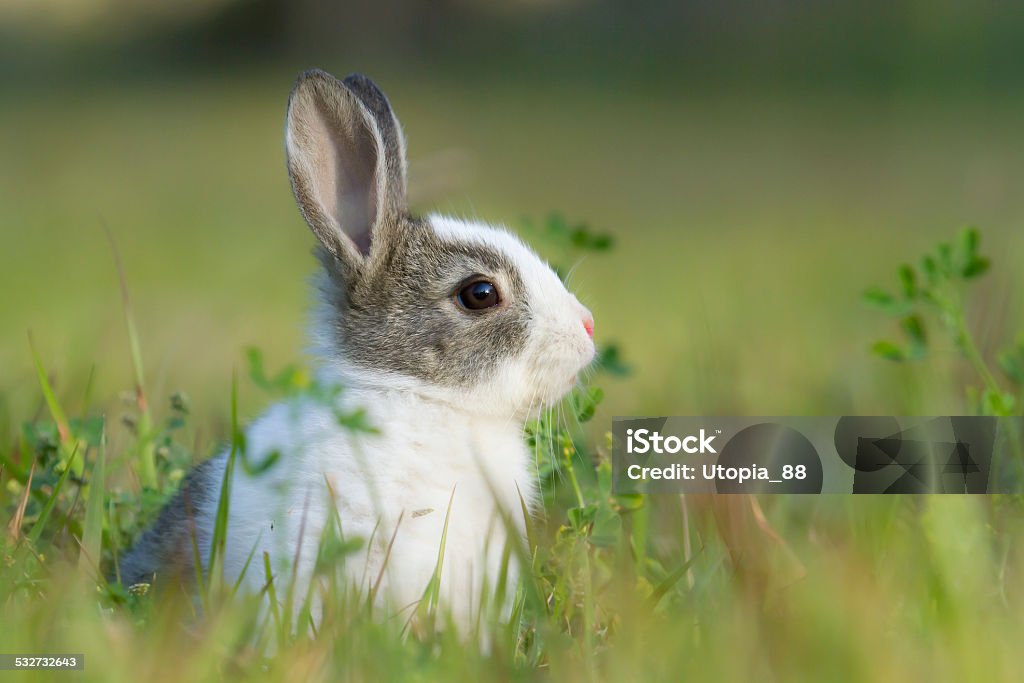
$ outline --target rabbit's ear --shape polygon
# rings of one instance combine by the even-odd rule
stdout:
[[[350,266],[358,267],[368,253],[374,229],[383,222],[389,222],[406,211],[406,168],[404,143],[399,126],[385,97],[369,79],[354,74],[342,82],[322,71],[314,70],[300,75],[289,99],[286,136],[288,165],[293,191],[304,218],[325,248],[335,257]]]

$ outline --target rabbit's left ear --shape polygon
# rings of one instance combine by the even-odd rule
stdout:
[[[294,194],[305,219],[327,251],[352,269],[358,270],[368,254],[375,230],[383,223],[392,222],[407,211],[405,143],[398,123],[383,93],[366,77],[354,74],[341,81],[322,71],[315,70],[301,75],[289,99],[286,136],[288,164]]]
[[[343,84],[358,97],[371,114],[376,125],[382,147],[383,176],[388,190],[387,200],[393,204],[387,209],[404,213],[407,209],[407,165],[405,140],[400,124],[384,94],[373,81],[361,74],[351,74],[344,79]]]

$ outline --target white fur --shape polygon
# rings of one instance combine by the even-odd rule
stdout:
[[[421,597],[435,569],[449,500],[451,504],[440,594],[459,626],[468,629],[477,614],[480,598],[496,587],[510,522],[518,543],[526,529],[521,505],[536,506],[535,476],[522,433],[524,421],[538,406],[556,401],[570,389],[578,372],[593,358],[594,346],[581,321],[590,315],[537,256],[508,231],[432,215],[429,221],[441,239],[482,243],[503,252],[513,261],[526,284],[531,311],[527,345],[518,357],[508,359],[491,380],[468,391],[429,385],[414,378],[354,368],[344,360],[343,350],[333,349],[323,333],[315,333],[322,359],[320,383],[345,387],[334,406],[307,396],[273,406],[247,430],[247,455],[256,463],[277,450],[280,461],[266,473],[252,478],[236,466],[231,499],[224,571],[234,580],[255,548],[243,584],[257,592],[265,585],[262,556],[269,553],[279,596],[290,579],[296,556],[298,594],[304,596],[332,505],[337,507],[344,536],[374,540],[345,565],[349,577],[363,592],[373,585],[385,564],[389,541],[395,540],[383,576],[380,604],[403,620]],[[346,410],[365,408],[369,422],[381,431],[378,435],[355,434],[337,425],[335,409]],[[211,502],[203,516],[211,526],[217,501]],[[205,565],[209,552],[208,541],[200,550]],[[508,581],[515,586],[515,565]]]

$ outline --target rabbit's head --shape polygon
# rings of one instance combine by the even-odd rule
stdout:
[[[289,98],[286,137],[288,165],[293,190],[302,214],[321,244],[317,251],[325,268],[323,313],[319,330],[329,358],[351,374],[383,385],[423,392],[479,413],[496,416],[525,415],[541,405],[556,401],[572,387],[579,372],[594,358],[593,318],[550,268],[514,235],[504,229],[434,215],[417,218],[407,208],[405,140],[387,99],[371,81],[357,74],[340,81],[321,70],[301,75]]]

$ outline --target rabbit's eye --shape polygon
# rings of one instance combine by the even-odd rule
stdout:
[[[456,297],[459,304],[464,308],[473,311],[478,311],[494,307],[500,303],[500,299],[497,287],[493,283],[481,280],[469,283],[460,289]]]

